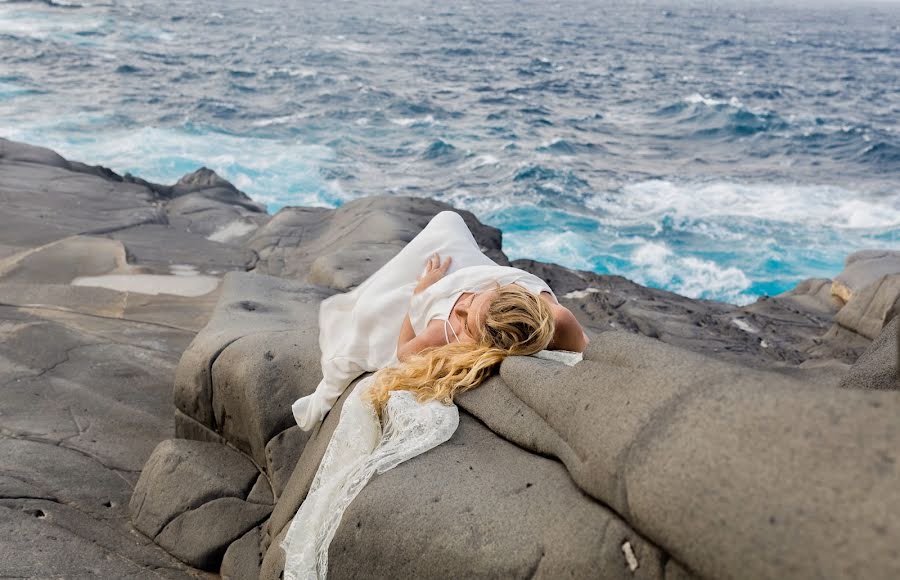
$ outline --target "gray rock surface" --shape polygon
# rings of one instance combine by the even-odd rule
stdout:
[[[189,227],[212,223],[211,217],[172,215],[169,204],[180,195],[191,195],[200,182],[183,184],[178,191],[116,174],[108,169],[67,160],[46,149],[0,139],[0,358],[0,569],[1,577],[103,577],[168,578],[201,577],[205,574],[184,565],[131,526],[127,506],[141,470],[157,443],[174,435],[170,392],[179,358],[197,331],[206,324],[219,292],[197,297],[145,294],[69,284],[75,277],[114,274],[172,274],[172,266],[193,266],[200,275],[252,268],[256,253],[237,245],[212,241]],[[264,223],[268,218],[245,197],[236,211]]]
[[[841,386],[846,388],[888,390],[900,390],[900,369],[897,364],[900,359],[900,317],[894,317],[877,338],[849,370],[841,382]]]
[[[827,387],[702,356],[644,337],[622,332],[607,332],[593,338],[583,362],[571,368],[526,356],[506,360],[498,378],[458,398],[459,405],[480,419],[494,432],[533,452],[560,458],[578,487],[615,511],[637,531],[704,578],[847,577],[891,577],[900,572],[900,555],[896,548],[900,530],[895,514],[900,513],[900,475],[895,468],[900,447],[900,400],[894,392],[860,392]]]
[[[900,269],[900,251],[874,250],[861,250],[853,253],[846,258],[844,270],[835,277],[832,287],[832,295],[844,304],[851,301],[853,294],[875,283],[885,275],[896,274]]]
[[[329,551],[329,577],[340,578],[549,578],[664,578],[665,553],[635,532],[609,509],[581,493],[560,463],[527,451],[498,437],[476,419],[463,411],[457,431],[448,442],[372,480],[347,509]],[[624,550],[630,550],[637,564],[632,571]]]
[[[694,300],[609,277],[521,259],[512,264],[543,277],[593,336],[585,361],[572,368],[528,357],[508,359],[485,385],[458,398],[462,425],[450,441],[372,480],[350,507],[332,543],[330,577],[588,577],[705,578],[900,577],[900,503],[897,458],[900,403],[889,379],[896,371],[897,321],[885,326],[897,310],[893,258],[881,251],[853,255],[837,281],[852,289],[843,302],[835,302],[831,280],[808,280],[789,292],[742,307]],[[319,383],[317,312],[321,299],[357,285],[404,246],[445,204],[427,199],[383,197],[355,200],[338,209],[286,208],[273,217],[226,181],[203,167],[169,187],[67,159],[48,150],[0,139],[0,383],[0,576],[203,577],[195,565],[231,578],[278,578],[284,566],[280,540],[307,493],[350,388],[318,427],[306,434],[293,424],[289,405]],[[194,297],[72,286],[73,276],[192,273],[223,278],[214,291]],[[461,211],[486,253],[503,264],[500,233]]]
[[[435,200],[392,196],[374,196],[351,201],[334,210],[318,208],[284,208],[250,239],[248,244],[261,258],[254,271],[289,278],[344,291],[359,284],[397,253],[440,211],[455,209],[447,204]],[[459,210],[484,253],[499,263],[509,264],[501,249],[501,233],[497,229],[481,224],[470,212]]]
[[[160,443],[149,458],[134,489],[130,502],[131,518],[136,528],[149,537],[155,538],[176,519],[185,513],[195,511],[213,501],[225,498],[246,499],[257,480],[259,474],[254,464],[241,453],[219,444],[181,439],[170,439]]]

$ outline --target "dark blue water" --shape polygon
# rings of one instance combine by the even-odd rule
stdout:
[[[900,4],[856,2],[846,6],[687,2],[420,2],[131,1],[105,3],[0,2],[0,135],[54,148],[66,156],[167,183],[202,164],[211,167],[274,210],[286,204],[335,206],[361,195],[392,194],[436,197],[467,209],[504,231],[504,245],[510,257],[531,257],[598,272],[610,272],[692,296],[743,302],[788,289],[804,277],[836,275],[849,251],[867,247],[900,247]]]

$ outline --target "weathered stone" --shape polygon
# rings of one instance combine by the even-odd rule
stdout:
[[[842,304],[831,294],[832,280],[815,278],[805,280],[789,291],[780,294],[775,297],[787,302],[792,302],[800,309],[828,315],[834,315]]]
[[[861,250],[846,257],[844,270],[835,277],[832,287],[832,295],[843,303],[849,303],[855,293],[873,284],[885,275],[900,273],[900,251],[880,250]]]
[[[261,526],[257,526],[246,533],[239,539],[232,543],[226,551],[221,564],[220,574],[223,580],[243,580],[255,579],[259,577],[262,556],[260,545],[262,535]]]
[[[195,338],[183,355],[176,374],[174,394],[175,407],[191,419],[215,432],[220,431],[213,408],[213,393],[212,372],[215,361],[232,343],[250,335],[317,328],[318,305],[324,297],[330,296],[330,291],[305,286],[292,281],[267,276],[232,272],[226,275],[223,281],[218,305],[206,327]],[[284,400],[290,399],[289,404],[314,389],[315,385],[293,383],[284,385]],[[258,417],[263,421],[286,427],[285,418],[289,413],[289,407],[278,417]],[[305,351],[298,354],[317,361],[319,356],[317,349],[317,341],[313,341]],[[261,442],[260,452],[265,449],[266,440]],[[308,367],[302,373],[313,372]],[[267,433],[270,438],[277,431]],[[265,351],[256,355],[264,357]],[[263,389],[271,387],[260,384]]]
[[[571,368],[525,356],[506,359],[498,377],[458,398],[458,404],[484,422],[492,431],[534,452],[560,458],[579,487],[614,510],[637,531],[704,577],[810,577],[827,570],[838,576],[890,577],[900,572],[900,557],[894,539],[900,536],[898,520],[889,514],[900,513],[900,473],[895,468],[900,447],[900,399],[893,393],[824,388],[778,374],[729,364],[625,332],[610,332],[594,337],[582,362]]]
[[[295,329],[250,334],[229,343],[217,356],[212,367],[212,407],[216,431],[232,444],[249,455],[260,465],[266,464],[266,446],[273,437],[296,423],[291,411],[291,404],[302,394],[315,388],[321,378],[320,353],[316,347],[318,334],[317,325],[294,319]]]
[[[347,509],[329,549],[328,577],[336,579],[367,576],[377,578],[581,578],[601,576],[605,578],[662,578],[666,555],[633,531],[611,511],[581,493],[560,463],[524,450],[498,437],[463,411],[457,430],[449,441],[406,462],[369,482]],[[625,543],[637,566],[632,570],[623,549]]]
[[[272,490],[265,473],[260,473],[259,477],[246,497],[246,501],[253,503],[268,505],[274,505],[274,500]]]
[[[871,339],[877,338],[885,326],[900,310],[900,271],[898,273],[884,276],[867,286],[854,292],[851,298],[835,316],[834,320],[838,324],[861,335]]]
[[[223,498],[239,498],[242,502],[259,476],[256,467],[241,454],[221,445],[205,442],[173,439],[161,442],[148,460],[135,487],[130,504],[132,520],[137,529],[151,538],[156,538],[165,527],[186,512],[197,509],[208,502]],[[174,537],[171,531],[167,538]]]
[[[0,543],[0,574],[7,578],[84,578],[88,577],[149,579],[156,578],[191,578],[186,571],[175,568],[168,570],[151,566],[144,567],[91,540],[49,522],[44,509],[40,507],[21,509],[10,508],[0,505],[0,528],[4,529],[3,539]]]
[[[218,571],[225,553],[229,545],[240,538],[266,518],[272,510],[272,506],[252,503],[233,497],[219,497],[180,514],[165,526],[155,538],[156,543],[179,559],[195,567],[211,571]]]
[[[253,236],[247,244],[261,256],[255,271],[294,279],[345,291],[361,283],[397,253],[439,212],[453,208],[447,204],[430,199],[389,196],[375,196],[351,201],[334,210],[323,210],[319,208],[284,208]],[[458,210],[486,254],[500,264],[509,264],[501,249],[501,235],[499,230],[483,225],[469,212]]]
[[[266,469],[271,481],[276,499],[281,495],[312,433],[300,429],[296,424],[272,438],[266,446]]]
[[[3,283],[66,284],[81,276],[97,276],[113,272],[120,273],[130,273],[133,269],[127,264],[125,247],[119,242],[100,237],[72,236],[36,248],[23,251],[0,261],[0,279]]]
[[[894,317],[892,321],[884,328],[880,335],[869,347],[851,368],[839,385],[845,388],[887,390],[900,390],[900,369],[898,369],[898,360],[900,360],[900,351],[898,345],[900,341],[900,317]]]

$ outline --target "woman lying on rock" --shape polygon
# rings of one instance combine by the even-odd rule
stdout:
[[[589,340],[572,313],[560,304],[545,281],[521,269],[499,265],[483,254],[460,214],[445,210],[434,217],[398,254],[352,291],[323,300],[318,314],[323,377],[315,392],[295,402],[292,409],[300,429],[309,430],[319,423],[348,386],[362,373],[375,372],[361,380],[345,402],[338,422],[306,499],[297,513],[282,544],[286,553],[285,579],[324,578],[327,570],[327,550],[344,510],[370,478],[449,439],[459,423],[453,396],[481,385],[508,355],[535,355],[575,365]]]

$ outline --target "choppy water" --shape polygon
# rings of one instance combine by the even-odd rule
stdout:
[[[0,2],[0,136],[52,147],[66,156],[167,183],[204,163],[274,209],[289,204],[335,206],[358,196],[385,193],[436,197],[467,209],[504,231],[507,254],[624,276],[691,296],[742,302],[788,289],[804,277],[836,275],[847,253],[863,247],[900,247],[900,3],[820,7],[751,3],[579,1],[393,2],[158,1],[150,3],[125,0],[108,3]]]

